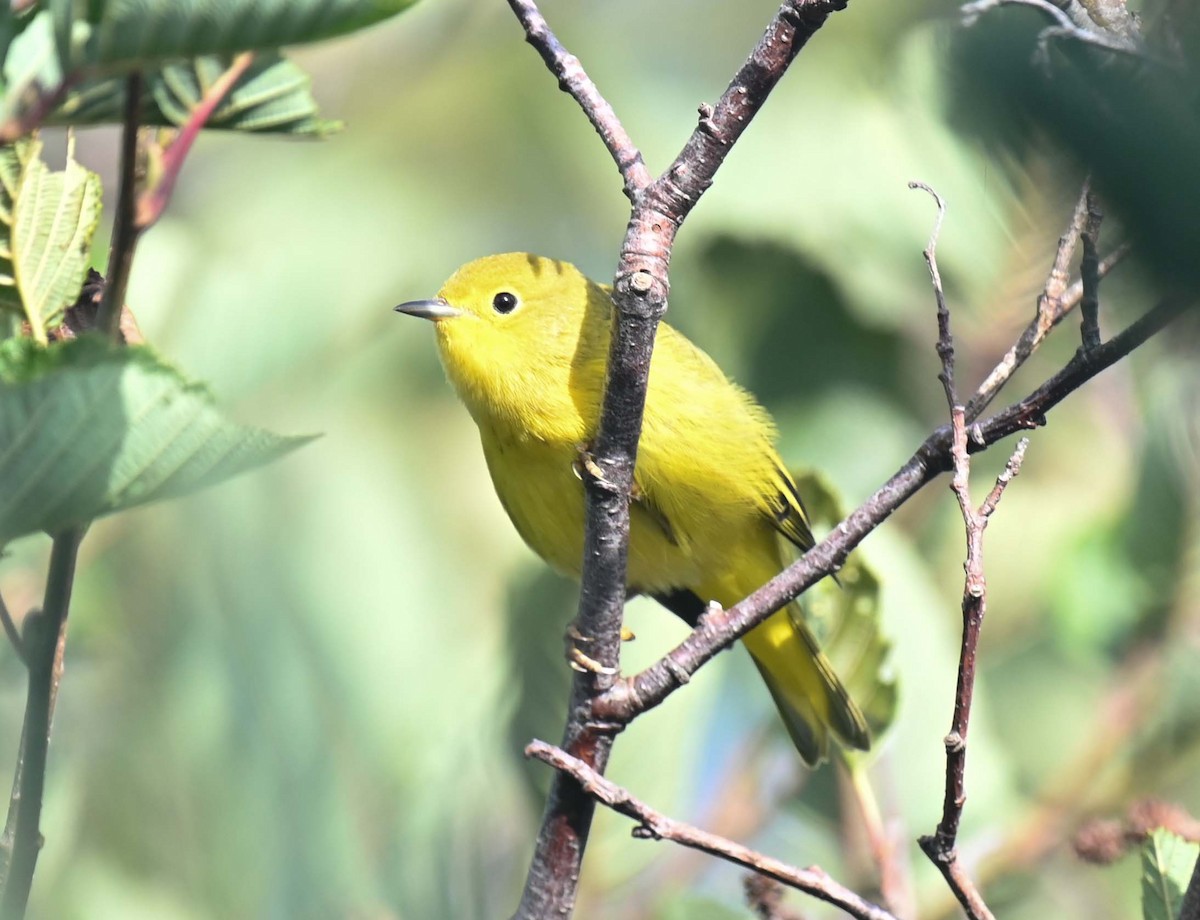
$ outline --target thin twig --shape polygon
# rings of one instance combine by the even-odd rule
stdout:
[[[1090,179],[1085,179],[1068,227],[1059,239],[1054,258],[1043,289],[1036,301],[1035,316],[1019,338],[984,381],[966,407],[967,421],[974,421],[991,402],[1015,372],[1037,349],[1048,334],[1078,302],[1082,294],[1081,285],[1077,291],[1072,288],[1073,300],[1069,300],[1067,293],[1070,280],[1070,263],[1084,227],[1087,210],[1086,205],[1090,191]]]
[[[583,111],[613,157],[624,182],[624,192],[631,202],[636,202],[638,196],[652,181],[640,151],[632,141],[609,103],[599,92],[584,70],[578,58],[566,50],[551,30],[535,4],[529,0],[509,0],[509,4],[526,32],[526,41],[537,50],[550,70],[558,77],[560,89],[572,96]]]
[[[897,920],[890,912],[866,900],[837,882],[818,867],[798,868],[784,863],[722,837],[670,818],[637,799],[626,790],[608,780],[581,760],[541,741],[534,741],[526,749],[526,755],[541,760],[561,772],[569,775],[586,794],[610,808],[638,822],[632,835],[639,839],[669,840],[690,848],[702,851],[752,870],[837,907],[858,920]]]
[[[885,820],[865,767],[857,762],[846,767],[847,783],[861,814],[863,826],[872,857],[879,870],[879,887],[884,907],[904,918],[916,915],[911,866],[908,856],[906,835],[900,838]]]
[[[78,549],[83,533],[82,528],[72,528],[57,535],[53,542],[44,601],[42,610],[26,618],[24,639],[28,657],[28,689],[24,727],[17,769],[20,779],[10,804],[10,818],[13,822],[10,857],[0,905],[0,916],[5,920],[19,920],[24,916],[42,840],[40,825],[51,722],[62,670],[68,615]]]
[[[801,48],[834,11],[844,8],[848,0],[786,0],[715,106],[703,109],[701,121],[667,171],[636,196],[615,276],[613,299],[617,316],[609,352],[602,409],[592,458],[585,466],[586,524],[580,598],[575,633],[579,649],[596,667],[575,675],[562,748],[601,773],[605,768],[616,727],[588,717],[592,701],[610,689],[619,665],[620,632],[625,596],[630,494],[645,401],[649,365],[658,323],[667,308],[669,260],[677,230],[713,180],[713,176]],[[517,915],[521,918],[566,917],[573,910],[594,804],[570,778],[560,772],[553,781]],[[609,109],[582,69],[568,73],[562,69],[570,62],[540,39],[533,41],[552,72],[593,118]],[[512,3],[517,14],[537,14],[533,0]]]
[[[1097,244],[1102,216],[1093,193],[1087,194],[1087,215],[1082,235],[1081,279],[1082,297],[1080,302],[1082,349],[1089,352],[1101,344],[1099,324],[1099,261]]]
[[[136,224],[138,232],[143,232],[157,222],[168,205],[184,161],[199,133],[254,61],[254,52],[243,52],[235,56],[229,67],[217,78],[194,107],[179,133],[164,152],[161,177],[155,187],[144,192],[139,198],[136,211]]]
[[[96,319],[96,328],[104,337],[113,338],[117,335],[133,259],[140,233],[135,216],[137,192],[137,147],[143,79],[140,71],[133,71],[126,79],[117,199],[104,293]]]
[[[0,595],[0,622],[9,641],[22,662],[27,663],[23,642],[17,627],[9,609]]]
[[[1018,473],[1028,442],[1022,439],[993,491],[977,511],[972,506],[969,489],[970,464],[965,411],[957,396],[954,346],[949,313],[936,260],[936,244],[945,212],[944,202],[932,188],[922,183],[910,183],[910,188],[920,188],[934,197],[938,212],[930,242],[923,253],[930,275],[936,302],[938,333],[936,348],[942,364],[940,376],[951,418],[953,475],[951,487],[956,496],[967,533],[966,577],[962,602],[963,626],[955,702],[950,733],[945,737],[946,763],[943,813],[935,834],[919,838],[920,846],[939,869],[972,920],[995,920],[977,888],[957,858],[956,839],[965,801],[966,748],[975,677],[978,641],[986,608],[986,582],[983,567],[983,531],[1007,484]]]

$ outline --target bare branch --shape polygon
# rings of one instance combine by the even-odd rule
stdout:
[[[1082,295],[1080,304],[1082,344],[1084,351],[1091,351],[1101,343],[1099,324],[1099,261],[1097,246],[1101,221],[1103,216],[1096,202],[1094,194],[1089,192],[1087,196],[1087,215],[1082,237],[1081,279]]]
[[[119,180],[111,246],[107,271],[107,280],[96,320],[96,328],[104,337],[111,338],[117,334],[133,259],[140,233],[135,214],[137,195],[137,147],[143,79],[140,71],[134,71],[125,80],[125,98],[119,166]]]
[[[24,916],[37,859],[42,843],[40,823],[51,721],[62,672],[68,613],[78,549],[83,533],[82,528],[73,528],[56,535],[53,543],[43,609],[26,617],[24,642],[28,658],[28,687],[24,727],[16,772],[20,775],[15,783],[3,844],[4,887],[0,907],[0,915],[9,920],[17,920]]]
[[[920,838],[920,846],[940,870],[971,920],[995,920],[981,895],[957,858],[956,839],[965,800],[966,745],[973,694],[978,641],[986,608],[986,582],[983,567],[983,534],[988,518],[999,501],[1005,486],[1018,473],[1028,442],[1022,439],[992,492],[978,511],[973,509],[969,491],[970,464],[964,406],[958,401],[955,377],[955,354],[949,314],[936,261],[936,240],[945,212],[944,202],[929,186],[910,182],[910,187],[923,189],[933,197],[939,210],[932,239],[923,253],[929,269],[937,307],[938,336],[936,349],[943,365],[939,377],[942,382],[951,419],[952,488],[957,499],[967,534],[966,576],[962,603],[963,625],[955,702],[950,733],[945,737],[946,763],[943,815],[934,835]]]
[[[649,367],[658,321],[666,311],[669,286],[667,272],[676,232],[711,182],[718,168],[801,48],[834,11],[844,8],[848,0],[785,0],[716,105],[703,111],[702,120],[668,170],[636,196],[615,276],[613,300],[617,315],[608,360],[602,410],[594,450],[585,466],[586,524],[576,641],[586,647],[585,658],[596,666],[575,675],[562,748],[602,773],[617,726],[590,717],[593,700],[611,689],[619,663],[620,631],[626,591],[625,575],[629,527],[629,503],[644,408]],[[572,910],[594,804],[570,778],[559,772],[553,781],[517,917],[568,916]],[[579,83],[584,109],[594,118],[603,100],[590,84]],[[545,40],[533,42],[556,75],[559,59]],[[519,17],[537,13],[533,0],[509,0]]]
[[[624,192],[631,202],[636,202],[638,196],[652,181],[640,151],[628,135],[612,107],[600,93],[576,56],[567,51],[559,41],[532,0],[509,0],[509,4],[525,31],[527,40],[539,53],[552,73],[558,78],[560,88],[575,99],[611,154],[624,181]]]
[[[623,678],[593,704],[592,717],[603,722],[623,725],[642,712],[658,705],[681,685],[679,675],[691,676],[699,667],[821,579],[840,568],[851,551],[902,504],[936,476],[951,469],[951,428],[948,424],[931,433],[911,458],[883,485],[802,558],[743,601],[724,610],[710,612],[683,642],[637,675]],[[1093,377],[1120,360],[1194,304],[1167,299],[1089,354],[1078,353],[1067,365],[1026,398],[968,429],[968,452],[975,453],[1012,434],[1045,425],[1047,412]]]
[[[838,883],[818,867],[796,868],[727,839],[665,816],[604,777],[581,760],[541,741],[534,741],[526,749],[526,755],[540,759],[562,773],[568,774],[586,794],[610,808],[639,822],[632,835],[639,839],[668,840],[705,852],[754,871],[837,907],[858,920],[896,920],[895,916],[886,910],[867,901]]]
[[[1068,289],[1070,263],[1084,226],[1087,210],[1086,205],[1090,191],[1090,180],[1085,180],[1068,227],[1059,240],[1054,259],[1042,291],[1037,300],[1035,316],[1019,338],[984,381],[966,407],[966,418],[973,422],[991,402],[1015,372],[1037,349],[1048,334],[1079,301],[1082,295],[1082,284]],[[1125,251],[1111,257],[1110,269],[1128,250],[1127,246]]]
[[[0,622],[7,637],[21,661],[27,664],[24,646],[20,633],[4,600],[0,596]]]

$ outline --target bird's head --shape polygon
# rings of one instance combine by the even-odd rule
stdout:
[[[450,380],[478,419],[480,410],[488,414],[530,413],[529,403],[535,399],[550,400],[560,393],[565,399],[581,364],[589,364],[598,356],[602,368],[607,349],[612,304],[606,289],[589,280],[573,264],[525,253],[510,253],[485,257],[463,265],[445,283],[435,299],[407,302],[394,308],[399,312],[431,320],[435,324],[440,354]]]

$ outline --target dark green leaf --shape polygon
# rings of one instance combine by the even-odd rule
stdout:
[[[251,50],[266,50],[334,37],[380,21],[407,9],[415,0],[171,0],[93,0],[86,2],[59,2],[54,9],[58,30],[86,37],[75,40],[71,59],[80,63],[134,66],[167,60]]]

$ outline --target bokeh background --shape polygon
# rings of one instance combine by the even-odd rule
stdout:
[[[99,522],[85,540],[51,758],[45,836],[30,916],[58,920],[248,918],[491,918],[509,915],[524,877],[548,772],[520,757],[530,737],[559,738],[569,677],[560,642],[575,594],[519,543],[491,490],[473,426],[442,377],[429,327],[391,313],[395,302],[431,295],[458,264],[483,253],[523,249],[572,260],[598,279],[611,275],[628,210],[610,159],[573,103],[559,92],[502,2],[428,0],[385,26],[299,52],[327,116],[346,120],[346,131],[322,143],[207,135],[200,140],[168,213],[139,249],[129,299],[150,342],[194,378],[205,380],[239,421],[324,437],[281,462],[206,493]],[[958,337],[962,386],[981,380],[1029,319],[1082,176],[1045,125],[990,121],[987,92],[1020,106],[994,73],[973,84],[953,4],[852,2],[806,48],[679,236],[669,316],[775,413],[789,463],[822,470],[852,507],[889,476],[946,414],[934,355],[935,311],[922,258],[934,208],[908,181],[929,181],[950,205],[939,250]],[[989,600],[971,739],[963,853],[1005,918],[1136,916],[1139,869],[1136,854],[1103,869],[1079,861],[1069,839],[1088,816],[1118,816],[1145,795],[1200,808],[1196,646],[1200,601],[1200,417],[1195,323],[1183,323],[1055,409],[988,531]],[[798,864],[817,863],[869,895],[877,881],[856,803],[834,769],[804,773],[746,656],[734,651],[619,738],[610,775],[652,804]],[[875,794],[924,918],[954,916],[953,902],[912,841],[937,823],[955,670],[964,545],[958,510],[941,482],[916,497],[861,549],[883,581],[883,616],[901,689],[899,715],[870,772]],[[776,7],[773,1],[583,4],[546,0],[545,15],[606,93],[655,171],[670,161],[694,125],[697,103],[716,98]],[[586,860],[582,918],[746,918],[738,870],[666,845],[630,840],[627,820],[601,812]],[[1129,261],[1104,285],[1103,328],[1109,335],[1157,297],[1152,273]],[[650,603],[634,602],[625,668],[647,664],[684,635],[684,627]],[[17,610],[38,603],[48,540],[27,539],[0,563],[5,598]],[[15,757],[25,682],[15,655],[0,648],[0,743]],[[1078,340],[1073,317],[1015,379],[1007,396],[1021,396],[1071,356]],[[1026,64],[1040,18],[1022,10],[975,26],[977,43],[1003,33],[1025,42],[1007,60]],[[115,131],[87,130],[78,152],[113,187]],[[981,492],[1012,445],[1002,445],[975,464]],[[1102,251],[1124,238],[1108,220]]]

